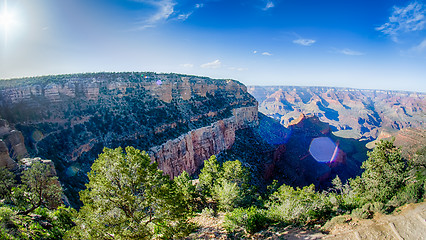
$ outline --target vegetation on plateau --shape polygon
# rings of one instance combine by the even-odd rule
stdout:
[[[361,176],[343,183],[337,176],[333,181],[334,186],[326,191],[318,192],[313,185],[300,188],[284,185],[279,186],[276,180],[268,187],[268,191],[262,193],[249,183],[252,173],[238,160],[221,163],[213,156],[205,162],[197,180],[192,180],[188,173],[184,172],[173,180],[158,169],[156,163],[152,163],[148,155],[132,147],[111,149],[106,149],[93,164],[85,190],[80,192],[80,198],[84,205],[79,211],[59,205],[61,190],[55,177],[48,177],[49,169],[41,163],[35,163],[31,168],[24,170],[21,177],[17,177],[6,169],[0,169],[0,239],[181,239],[197,227],[189,221],[195,214],[207,214],[214,215],[221,211],[225,213],[223,226],[232,237],[252,234],[270,225],[280,226],[293,225],[323,225],[333,217],[349,213],[358,218],[371,218],[375,212],[389,213],[403,204],[423,201],[426,195],[425,158],[425,150],[419,151],[413,160],[408,161],[402,157],[401,150],[393,145],[393,141],[380,141],[368,155],[368,159],[361,165],[364,170]]]

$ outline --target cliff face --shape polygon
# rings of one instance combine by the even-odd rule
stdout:
[[[23,158],[29,156],[24,142],[24,138],[21,132],[16,130],[12,128],[6,120],[0,118],[0,167],[5,167],[11,170],[16,170],[18,167],[17,161]]]
[[[185,170],[190,174],[194,174],[202,165],[204,161],[212,155],[216,155],[231,148],[235,141],[235,132],[240,129],[258,126],[257,106],[252,107],[246,107],[233,109],[233,116],[229,118],[215,122],[209,126],[204,127],[193,130],[175,139],[170,140],[163,144],[150,149],[150,156],[159,164],[159,168],[172,177],[176,176]]]
[[[259,111],[280,121],[284,126],[288,126],[292,120],[296,119],[301,113],[310,113],[315,115],[323,122],[330,124],[333,132],[337,135],[342,137],[355,138],[370,140],[376,139],[380,133],[381,128],[390,131],[397,131],[403,128],[411,127],[418,128],[424,128],[424,113],[426,106],[426,95],[423,93],[371,90],[365,90],[341,88],[313,87],[273,86],[268,87],[250,86],[248,90],[259,102]]]
[[[205,159],[231,147],[235,140],[235,130],[258,125],[257,102],[247,91],[245,86],[234,80],[218,80],[200,77],[172,74],[138,73],[98,73],[96,74],[80,74],[42,77],[0,81],[0,116],[9,121],[12,126],[22,132],[30,155],[53,160],[60,178],[71,201],[78,197],[77,191],[84,188],[84,184],[87,179],[86,175],[93,161],[104,147],[132,146],[148,151],[153,160],[157,161],[160,168],[172,176],[176,176],[183,170],[193,173],[200,167]]]

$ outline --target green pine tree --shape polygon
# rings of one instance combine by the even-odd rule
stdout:
[[[80,193],[80,198],[84,205],[80,211],[76,221],[77,225],[68,236],[72,239],[149,239],[153,237],[160,238],[176,238],[185,228],[186,215],[188,210],[184,204],[182,194],[177,190],[173,181],[158,168],[156,163],[152,163],[148,155],[132,147],[126,147],[125,152],[121,148],[111,149],[105,148],[103,153],[96,159],[89,174],[89,183],[85,186],[88,188]]]

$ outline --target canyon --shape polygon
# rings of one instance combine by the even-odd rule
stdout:
[[[410,139],[424,127],[425,94],[413,93],[314,87],[247,87],[235,80],[210,78],[177,74],[160,74],[148,72],[129,72],[125,73],[95,73],[60,75],[6,80],[0,81],[0,167],[16,170],[26,159],[39,157],[53,166],[63,187],[67,203],[75,207],[80,206],[78,191],[84,189],[93,162],[105,147],[111,148],[131,146],[145,151],[164,173],[173,178],[185,171],[196,177],[205,160],[216,154],[219,161],[239,160],[250,169],[254,177],[250,183],[264,189],[274,179],[292,186],[303,186],[314,184],[319,189],[327,189],[334,177],[339,176],[344,181],[361,173],[360,166],[367,157],[367,143],[373,140],[385,138],[399,133],[398,144],[405,142],[408,133]],[[336,153],[329,163],[318,162],[310,153],[310,146],[317,138],[327,138],[336,144]]]
[[[0,159],[2,164],[13,169],[19,160],[29,156],[52,160],[65,192],[72,206],[79,206],[78,193],[87,181],[86,173],[90,170],[90,166],[104,147],[110,148],[132,146],[146,151],[165,173],[173,177],[179,175],[183,170],[193,175],[210,156],[231,148],[235,141],[235,132],[242,129],[258,126],[257,102],[247,91],[245,86],[235,80],[222,80],[175,74],[133,73],[102,73],[61,75],[8,80],[0,81],[0,117],[2,121],[0,130],[2,138]]]
[[[248,92],[254,96],[259,102],[259,111],[266,115],[278,120],[282,125],[287,126],[294,120],[298,118],[301,113],[310,113],[315,115],[323,122],[330,124],[333,132],[336,136],[365,140],[375,140],[381,133],[381,131],[390,132],[396,132],[401,129],[406,128],[419,128],[424,129],[425,125],[426,93],[394,91],[374,90],[365,90],[346,88],[324,87],[269,86],[248,86]]]

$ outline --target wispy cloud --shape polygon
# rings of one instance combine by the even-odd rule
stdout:
[[[257,54],[257,52],[259,51],[255,50],[254,49],[253,54]]]
[[[185,11],[176,10],[175,8],[177,4],[176,0],[132,0],[134,1],[153,6],[156,9],[155,12],[139,23],[140,25],[137,30],[147,29],[145,28],[155,27],[160,24],[171,20],[186,21],[194,12],[196,10],[205,6],[201,3],[193,5],[192,9]]]
[[[337,52],[345,55],[354,56],[361,56],[366,54],[358,51],[356,51],[346,48],[347,49],[339,50]]]
[[[222,64],[218,58],[217,60],[215,60],[211,62],[203,64],[200,66],[203,68],[215,69],[220,68]]]
[[[275,7],[275,3],[273,1],[269,0],[267,2],[266,0],[266,5],[262,10],[266,11],[274,7]]]
[[[426,52],[426,39],[425,39],[418,45],[413,47],[411,50],[415,52],[420,53]]]
[[[262,55],[267,56],[272,56],[272,54],[268,52],[262,52]]]
[[[193,12],[191,10],[191,12],[184,14],[179,14],[177,17],[178,20],[180,20],[184,21],[188,19],[190,15],[192,15]]]
[[[174,8],[176,4],[177,3],[172,0],[133,0],[133,1],[142,3],[150,5],[157,9],[156,10],[156,11],[146,19],[139,23],[141,26],[138,27],[138,30],[146,29],[147,28],[154,27],[159,23],[166,21],[175,11]]]
[[[394,6],[392,14],[387,22],[380,26],[375,28],[375,30],[379,31],[391,37],[393,41],[398,42],[398,36],[402,33],[418,31],[424,30],[426,27],[426,19],[425,15],[426,13],[426,9],[425,4],[416,1],[409,4],[405,7],[401,7]]]
[[[310,46],[314,44],[317,41],[312,39],[308,39],[298,38],[300,39],[293,40],[293,43],[304,46]]]
[[[192,11],[190,11],[186,13],[181,13],[177,15],[176,19],[179,20],[184,21],[188,19],[196,10],[201,8],[204,7],[204,4],[200,3],[201,4],[195,4],[193,7]]]
[[[418,44],[414,46],[407,50],[403,51],[401,51],[402,56],[415,57],[420,57],[418,56],[425,58],[426,56],[426,38],[425,38]]]

